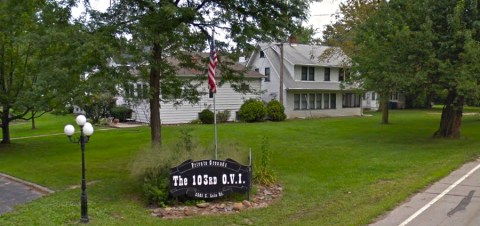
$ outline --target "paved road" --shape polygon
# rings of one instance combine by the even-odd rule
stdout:
[[[6,212],[13,210],[14,206],[19,204],[28,202],[53,192],[46,188],[15,178],[8,176],[9,175],[0,174],[0,215]]]
[[[389,213],[382,219],[370,226],[459,226],[476,226],[480,225],[480,160],[477,161],[468,163],[433,185],[426,190],[413,196],[410,200],[395,209]]]

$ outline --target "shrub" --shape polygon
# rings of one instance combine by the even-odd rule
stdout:
[[[144,179],[142,186],[143,194],[147,200],[148,204],[154,204],[160,206],[164,206],[169,203],[169,177],[170,171],[168,167],[164,166],[159,166],[154,168],[146,169],[145,174],[142,176]]]
[[[276,183],[277,179],[275,173],[271,170],[270,165],[270,154],[268,137],[264,136],[262,140],[261,151],[260,161],[258,165],[254,167],[253,166],[254,172],[254,178],[255,182],[268,186],[269,186]]]
[[[203,111],[199,113],[199,117],[200,121],[204,124],[213,124],[214,122],[214,113],[209,109],[204,109]]]
[[[225,110],[223,111],[219,111],[216,116],[217,118],[217,122],[222,123],[224,123],[228,121],[230,117],[230,112],[229,110]]]
[[[249,99],[243,103],[238,113],[241,121],[252,122],[256,122],[263,121],[266,115],[266,110],[264,104],[259,100],[253,99]]]
[[[284,112],[285,109],[283,105],[277,100],[271,100],[267,105],[266,110],[267,108],[267,115],[270,120],[275,121],[282,121],[286,119],[286,116]]]
[[[200,124],[203,122],[199,119],[194,119],[189,122],[191,124]]]
[[[120,122],[125,122],[127,118],[130,118],[133,111],[127,107],[123,106],[118,106],[110,109],[111,116],[117,119],[119,119]]]

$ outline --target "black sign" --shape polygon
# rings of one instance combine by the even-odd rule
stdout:
[[[170,193],[175,197],[182,195],[186,195],[192,197],[205,199],[214,198],[218,198],[234,192],[243,193],[249,191],[251,183],[251,174],[250,167],[242,165],[235,161],[228,158],[226,161],[218,160],[206,160],[196,161],[188,160],[176,167],[171,168],[170,179]]]

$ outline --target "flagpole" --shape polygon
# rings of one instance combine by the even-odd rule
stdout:
[[[215,160],[219,159],[218,158],[218,145],[217,128],[217,119],[216,114],[217,116],[216,105],[216,94],[217,88],[215,83],[215,92],[213,92],[213,99],[214,117],[214,136]],[[215,51],[214,47],[215,49],[214,29],[212,29],[212,37],[211,50],[212,52]],[[215,59],[215,65],[213,73],[215,76],[216,65],[217,63]]]
[[[213,93],[213,98],[214,114],[214,134],[215,156],[215,160],[219,159],[218,158],[217,151],[218,147],[217,128],[217,122],[216,113],[217,115],[216,108],[216,93]]]

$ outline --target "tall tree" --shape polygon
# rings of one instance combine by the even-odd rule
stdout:
[[[478,12],[480,4],[475,0],[455,1],[443,0],[433,1],[393,0],[382,5],[376,14],[359,27],[355,42],[358,46],[358,51],[354,52],[353,62],[365,81],[378,89],[394,90],[411,89],[431,89],[434,95],[442,97],[444,106],[439,128],[434,134],[435,137],[459,138],[463,108],[466,99],[479,99],[480,68],[478,64],[480,49],[480,18]]]
[[[356,53],[365,51],[365,49],[359,50],[359,46],[354,42],[358,35],[359,35],[357,31],[367,20],[375,14],[380,5],[387,1],[381,0],[347,0],[347,1],[340,3],[339,10],[335,15],[336,20],[333,24],[326,26],[325,30],[323,33],[323,44],[330,46],[338,47],[340,48],[332,48],[325,52],[321,57],[323,59],[345,54],[351,58],[345,58],[345,67],[349,67],[353,66],[351,59]],[[362,84],[361,89],[368,91],[375,91],[380,94],[380,108],[382,112],[381,124],[388,124],[389,122],[388,102],[390,95],[394,90],[391,89],[395,83],[385,80],[384,82],[389,84],[389,88],[382,89],[378,86],[365,81],[364,76],[351,76],[343,82],[347,85],[355,84],[356,85]],[[380,74],[377,70],[375,74],[382,77],[383,70]],[[372,67],[368,73],[372,73]],[[379,18],[381,23],[385,23]],[[370,52],[365,52],[363,53],[367,54]],[[377,26],[381,26],[379,23]],[[388,25],[386,27],[388,30]]]
[[[460,134],[463,109],[466,99],[471,98],[479,99],[480,79],[480,68],[478,64],[480,57],[480,3],[476,0],[471,0],[449,1],[444,0],[442,1],[429,1],[430,5],[428,7],[436,13],[430,13],[428,17],[432,24],[431,28],[434,35],[431,40],[434,59],[432,63],[433,69],[429,75],[430,81],[436,85],[437,91],[445,94],[443,110],[439,128],[434,134],[435,137],[460,138]]]
[[[43,1],[24,1],[21,5],[16,1],[1,1],[0,6],[0,99],[1,108],[0,110],[2,133],[2,143],[10,143],[9,125],[11,121],[22,117],[28,113],[31,109],[26,109],[20,113],[13,112],[12,109],[24,93],[24,90],[29,90],[33,81],[31,74],[33,66],[30,59],[34,58],[35,52],[34,42],[37,26],[37,20],[36,13],[40,11]]]
[[[365,90],[372,90],[379,93],[382,113],[382,123],[386,125],[389,121],[388,102],[391,94],[405,91],[416,85],[424,86],[425,82],[425,75],[419,71],[428,60],[428,54],[420,54],[420,49],[416,49],[422,44],[418,41],[425,35],[425,28],[420,24],[411,23],[422,15],[415,12],[418,3],[406,0],[408,1],[399,1],[383,2],[376,6],[375,13],[369,16],[366,20],[354,27],[355,37],[351,40],[354,47],[350,53],[353,70],[359,75],[351,77],[353,82],[361,82]]]
[[[10,137],[9,126],[11,121],[18,119],[29,119],[40,116],[43,112],[51,110],[56,107],[62,107],[76,95],[85,91],[76,89],[82,74],[92,70],[100,64],[104,64],[107,59],[100,54],[86,27],[79,23],[71,22],[70,11],[75,2],[68,0],[47,0],[19,1],[8,0],[0,2],[0,112],[2,132],[2,143],[10,143]],[[27,115],[33,111],[34,115]]]
[[[168,1],[152,0],[125,0],[114,1],[105,14],[91,13],[98,27],[109,27],[112,31],[113,36],[125,43],[123,48],[128,54],[128,61],[134,61],[137,71],[142,72],[149,84],[150,90],[150,112],[151,138],[153,144],[161,144],[160,90],[164,92],[179,90],[183,85],[190,95],[186,99],[193,102],[198,99],[198,93],[189,81],[178,79],[175,75],[175,66],[190,67],[205,71],[205,64],[199,65],[197,60],[193,59],[190,53],[204,51],[213,29],[216,33],[226,34],[227,42],[217,41],[215,45],[219,48],[220,56],[220,67],[222,71],[222,81],[230,80],[235,83],[243,83],[240,76],[236,73],[230,67],[242,51],[252,48],[253,41],[282,41],[290,35],[287,31],[300,27],[302,22],[306,19],[310,0],[288,1],[267,0],[259,2],[255,0],[236,1],[232,0],[172,0]],[[224,57],[227,52],[233,53],[230,61]],[[179,60],[179,64],[171,64],[170,57]],[[236,43],[230,47],[228,42]],[[202,62],[206,63],[205,58]]]

